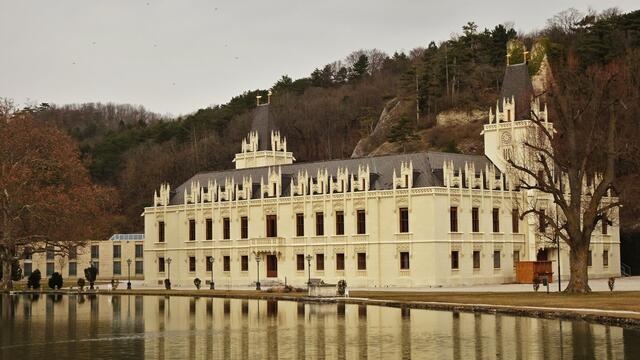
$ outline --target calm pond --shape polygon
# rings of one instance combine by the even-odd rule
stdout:
[[[338,359],[494,359],[640,359],[640,331],[578,322],[483,314],[476,314],[369,306],[333,304],[306,304],[297,302],[207,298],[140,296],[14,296],[2,295],[0,299],[0,355],[2,359],[46,358],[51,359],[79,358],[218,359],[313,359],[317,358]]]

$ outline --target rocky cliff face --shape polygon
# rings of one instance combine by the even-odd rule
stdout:
[[[416,139],[405,145],[388,141],[387,137],[391,128],[398,123],[401,117],[411,112],[413,105],[411,101],[405,101],[394,98],[386,104],[371,134],[361,139],[357,144],[352,154],[353,158],[359,157],[374,156],[405,152],[426,151],[452,151],[470,154],[481,154],[483,150],[482,138],[480,134],[482,126],[488,115],[487,111],[477,109],[469,110],[452,109],[439,113],[436,117],[436,125],[415,131]]]
[[[481,122],[487,119],[487,111],[484,111],[476,109],[468,111],[462,111],[453,109],[453,110],[443,111],[436,116],[436,120],[437,126],[446,126],[463,125],[475,122]]]
[[[385,141],[389,130],[394,123],[398,120],[405,109],[409,104],[397,98],[394,98],[387,102],[376,124],[374,129],[369,136],[364,137],[360,140],[358,142],[351,156],[353,158],[369,156],[379,145]]]

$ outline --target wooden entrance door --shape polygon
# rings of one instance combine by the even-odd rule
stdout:
[[[277,256],[275,255],[267,255],[267,260],[266,264],[267,268],[267,277],[277,277]]]

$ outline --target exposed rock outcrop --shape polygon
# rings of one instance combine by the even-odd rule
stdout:
[[[441,112],[436,117],[436,122],[438,126],[445,126],[462,125],[467,124],[478,121],[485,121],[488,115],[486,111],[477,110],[465,111],[461,111],[453,109]]]
[[[351,156],[353,158],[368,156],[382,143],[386,140],[387,133],[391,127],[399,118],[403,112],[405,106],[406,106],[405,102],[397,98],[393,98],[385,104],[385,106],[376,124],[374,129],[369,136],[364,137],[359,140]]]

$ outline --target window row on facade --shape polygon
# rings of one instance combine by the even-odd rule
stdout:
[[[459,270],[461,265],[460,259],[461,255],[461,251],[455,250],[450,253],[451,263],[451,270]],[[481,250],[474,250],[472,253],[472,266],[474,270],[479,270],[481,267]],[[492,255],[493,269],[502,269],[501,258],[501,250],[494,250]],[[603,250],[602,257],[602,264],[604,268],[609,266],[609,250]],[[513,250],[513,268],[515,269],[520,259],[520,250]],[[593,264],[592,251],[588,251],[588,265],[590,268]]]
[[[311,265],[311,259],[314,261],[315,265],[314,269],[317,271],[325,271],[325,253],[318,253],[309,260],[305,254],[296,254],[296,271],[302,271],[309,270],[305,263]],[[363,252],[357,252],[355,264],[357,270],[362,271],[367,270],[367,255]],[[399,252],[399,266],[400,270],[410,270],[410,259],[409,252]],[[344,271],[346,262],[344,253],[335,253],[335,271]],[[249,271],[249,255],[241,255],[240,260],[240,271],[245,272]],[[194,274],[197,270],[197,258],[191,255],[188,259],[188,271]],[[222,256],[223,272],[231,272],[231,255]],[[158,257],[158,273],[166,273],[168,264],[164,257]],[[213,269],[213,262],[211,256],[205,256],[205,271],[210,273]]]
[[[266,237],[278,237],[278,224],[277,215],[266,215],[265,228]],[[326,235],[325,226],[325,212],[316,212],[314,216],[314,236],[322,236]],[[399,208],[398,231],[401,233],[409,233],[409,213],[408,208]],[[367,234],[367,227],[366,214],[365,210],[356,210],[356,221],[355,234]],[[335,211],[334,235],[345,235],[345,216],[344,211]],[[295,213],[295,236],[302,237],[306,235],[304,213]],[[240,239],[249,239],[249,220],[247,216],[242,216],[240,219]],[[222,218],[222,239],[231,239],[231,222],[229,216]],[[197,240],[197,225],[195,219],[189,219],[188,236],[189,241],[193,241]],[[205,240],[213,240],[213,221],[210,217],[205,220]],[[166,242],[166,225],[163,220],[158,223],[158,242]]]
[[[66,264],[67,274],[61,274],[70,277],[76,277],[79,275],[78,262],[75,260],[71,260]],[[112,261],[112,273],[114,276],[123,275],[122,270],[122,263],[118,260]],[[135,266],[131,274],[139,275],[143,275],[143,260],[137,260],[131,263]],[[23,265],[23,272],[24,276],[29,276],[35,270],[32,262],[25,261]],[[56,263],[52,261],[46,262],[45,275],[48,277],[52,275],[56,270]],[[96,268],[98,276],[100,273],[100,261],[93,260],[91,266]],[[83,269],[81,269],[80,277],[84,277]],[[59,264],[57,268],[60,268]],[[61,270],[57,272],[63,272]]]

